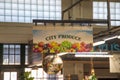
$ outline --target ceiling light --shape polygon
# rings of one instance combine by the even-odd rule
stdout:
[[[109,52],[78,52],[80,53],[76,53],[75,56],[76,57],[99,57],[104,58],[108,57],[112,57],[114,56],[107,53]]]
[[[68,52],[64,52],[63,53],[59,53],[56,55],[60,56],[68,54],[66,53]]]
[[[120,35],[119,34],[118,39],[120,39]]]
[[[105,43],[105,41],[99,41],[94,43],[93,42],[93,46],[95,46],[100,45]]]
[[[117,38],[118,38],[118,36],[115,36],[111,37],[104,39],[106,41],[111,40]]]

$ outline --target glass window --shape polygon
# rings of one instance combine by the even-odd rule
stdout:
[[[0,16],[0,21],[3,22],[4,22],[4,16]]]
[[[4,80],[10,80],[10,72],[4,72]],[[6,76],[7,76],[7,77],[6,78]]]
[[[47,19],[49,16],[49,12],[44,12],[44,15]]]
[[[20,63],[20,45],[10,45],[12,44],[8,45],[5,45],[7,44],[3,45],[3,54],[4,52],[3,57],[3,65],[19,65]]]
[[[53,12],[51,12],[50,15],[50,17],[55,17],[55,13]]]
[[[49,11],[49,6],[44,6],[44,11]]]
[[[41,5],[38,6],[38,11],[43,11],[43,6]]]
[[[49,2],[51,1],[47,0],[42,0],[44,1],[44,5],[49,5]]]
[[[25,16],[26,16],[30,17],[31,13],[31,11],[25,11]]]
[[[28,64],[28,46],[26,44],[25,49],[25,64]]]
[[[25,6],[25,10],[30,10],[31,8],[31,6],[26,4]]]
[[[5,22],[3,21],[8,22],[27,22],[27,24],[29,20],[30,22],[28,23],[31,23],[33,18],[38,19],[38,18],[41,19],[55,19],[57,18],[58,20],[57,15],[52,18],[53,14],[56,14],[56,11],[58,15],[58,11],[61,15],[61,0],[0,0],[0,22]],[[49,14],[46,14],[47,12]],[[43,14],[44,12],[45,14]]]
[[[11,2],[11,0],[5,0],[5,2]]]
[[[2,9],[0,9],[0,15],[4,15],[4,10]]]
[[[55,5],[56,4],[56,0],[50,0],[50,5]]]
[[[38,4],[44,5],[43,4],[44,0],[38,0]]]
[[[12,14],[13,16],[17,16],[18,15],[18,11],[16,10],[12,10]]]
[[[61,17],[61,13],[60,12],[56,12],[56,17]]]
[[[22,16],[23,18],[24,14],[24,11],[20,10],[19,12],[19,16]]]
[[[38,11],[37,10],[37,5],[32,5],[32,10]]]
[[[32,11],[32,16],[38,17],[37,16],[37,12],[36,11]]]
[[[57,6],[61,5],[61,1],[60,0],[56,0],[56,4]]]
[[[61,7],[60,6],[56,6],[56,11],[61,11]]]
[[[24,0],[18,0],[18,3],[24,3]]]
[[[12,9],[16,9],[17,11],[18,7],[18,4],[12,4]]]
[[[15,64],[18,65],[19,65],[20,61],[20,55],[15,55]]]
[[[54,6],[50,6],[50,11],[55,11],[56,8]]]
[[[31,0],[32,5],[33,4],[37,4],[37,0]]]
[[[24,22],[24,17],[19,17],[19,22]]]
[[[0,0],[0,2],[4,2],[4,0]]]
[[[19,1],[17,0],[12,0],[12,3],[17,3]]]
[[[3,55],[3,64],[8,64],[8,59],[9,61],[8,55]]]
[[[0,8],[3,9],[4,9],[4,3],[0,3]]]
[[[4,76],[3,80],[17,80],[17,72],[4,72],[3,76],[4,74]],[[7,77],[6,78],[6,76],[7,76]]]
[[[29,17],[25,17],[25,22],[29,22],[27,23],[31,22],[31,18]]]
[[[15,59],[14,61],[14,55],[9,55],[9,64],[12,64],[10,65],[14,64]]]
[[[5,16],[5,21],[10,22],[11,22],[11,16]]]
[[[19,10],[23,10],[24,8],[24,4],[19,4]]]
[[[107,3],[105,2],[99,2],[93,1],[93,19],[107,19]],[[111,19],[118,19],[118,20],[120,19],[118,15],[120,14],[120,3],[118,2],[110,2],[110,7]],[[119,22],[119,24],[120,26],[120,21],[119,21],[117,22],[117,21],[111,21],[111,25],[113,26],[117,26],[118,24],[118,23]]]
[[[43,12],[38,12],[38,17],[40,17],[38,18],[43,17]]]
[[[12,18],[12,22],[18,22],[18,17],[17,16],[13,16]]]
[[[12,7],[11,3],[5,3],[5,9],[11,9]]]
[[[5,10],[5,15],[11,15],[11,10]]]
[[[24,0],[25,2],[25,4],[30,4],[30,0]]]

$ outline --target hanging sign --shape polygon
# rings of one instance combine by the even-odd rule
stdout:
[[[120,73],[120,54],[114,54],[113,57],[110,58],[110,72],[113,73]]]
[[[39,26],[36,28],[34,28],[33,33],[33,43],[35,44],[33,48],[33,52],[36,52],[43,53],[43,49],[45,44],[50,50],[50,53],[54,53],[69,52],[89,52],[93,50],[92,44],[93,42],[93,32],[92,27],[88,27],[84,26],[85,27],[77,26],[54,26],[56,27],[52,26],[54,27],[46,26]]]

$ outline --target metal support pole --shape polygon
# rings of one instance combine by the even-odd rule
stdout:
[[[111,27],[111,23],[110,10],[110,0],[107,0],[107,14],[108,26],[108,31]]]

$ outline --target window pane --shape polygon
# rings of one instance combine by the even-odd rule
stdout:
[[[20,54],[20,45],[15,45],[15,54]]]
[[[55,17],[55,13],[53,12],[51,12],[50,15],[50,17]]]
[[[44,12],[44,17],[48,18],[49,16],[49,12]]]
[[[60,6],[56,6],[56,11],[61,11],[61,7]]]
[[[50,11],[55,11],[55,6],[50,6]]]
[[[11,80],[17,80],[17,72],[11,72]]]
[[[4,72],[4,80],[10,80],[10,72]]]
[[[47,0],[42,0],[44,1],[44,5],[49,5],[49,2],[51,1]]]
[[[19,9],[22,10],[24,9],[24,4],[19,4]]]
[[[37,5],[32,5],[32,10],[36,10],[35,11],[37,10]]]
[[[18,17],[14,16],[12,16],[12,22],[18,22]]]
[[[14,54],[14,45],[10,45],[10,54]]]
[[[12,21],[11,16],[5,16],[5,21],[7,22],[11,22]]]
[[[43,6],[41,5],[39,6],[38,7],[38,11],[43,11]]]
[[[11,2],[11,0],[5,0],[5,2]]]
[[[33,4],[37,4],[37,0],[31,0],[32,5]]]
[[[9,64],[14,64],[14,55],[9,55]]]
[[[56,1],[57,0],[50,0],[50,5],[55,5]]]
[[[8,64],[8,55],[3,55],[3,64]]]
[[[16,4],[12,4],[12,9],[16,9],[17,10],[18,9],[18,5]]]
[[[120,19],[120,15],[116,15],[116,19]],[[119,21],[119,23],[120,23],[120,22]]]
[[[18,0],[12,0],[13,3],[17,3]]]
[[[56,0],[56,5],[59,6],[57,5],[61,6],[61,0]]]
[[[0,16],[0,21],[3,22],[4,22],[4,16]]]
[[[8,54],[8,45],[3,45],[3,54]]]
[[[31,6],[26,4],[25,6],[25,10],[30,10],[31,7],[29,7]]]
[[[26,17],[25,20],[25,22],[31,22],[31,18],[30,17]]]
[[[4,3],[0,3],[0,8],[4,9]]]
[[[37,12],[36,11],[32,11],[32,16],[38,17],[37,16]]]
[[[45,0],[38,0],[38,4],[39,4],[43,5],[43,1]]]
[[[19,17],[19,22],[24,22],[24,17]]]
[[[20,55],[15,55],[15,64],[20,64]]]
[[[25,64],[28,64],[28,56],[25,56]]]
[[[24,0],[18,0],[18,3],[24,3]]]
[[[17,16],[18,15],[18,11],[16,10],[12,10],[12,14],[13,16]]]
[[[49,11],[49,6],[44,6],[44,11]]]
[[[43,17],[43,12],[38,12],[38,18],[39,18]]]
[[[25,0],[26,5],[27,4],[30,4],[30,0]]]
[[[115,8],[115,3],[114,2],[110,2],[110,8]]]
[[[5,10],[5,15],[11,15],[11,10]]]
[[[56,12],[56,16],[59,17],[61,17],[61,13],[60,12]]]
[[[5,3],[5,8],[7,9],[11,9],[12,8],[11,3]]]
[[[25,16],[29,16],[28,17],[32,14],[29,14],[32,12],[28,11],[25,11]]]
[[[19,16],[22,16],[20,17],[24,16],[24,11],[19,11]]]

